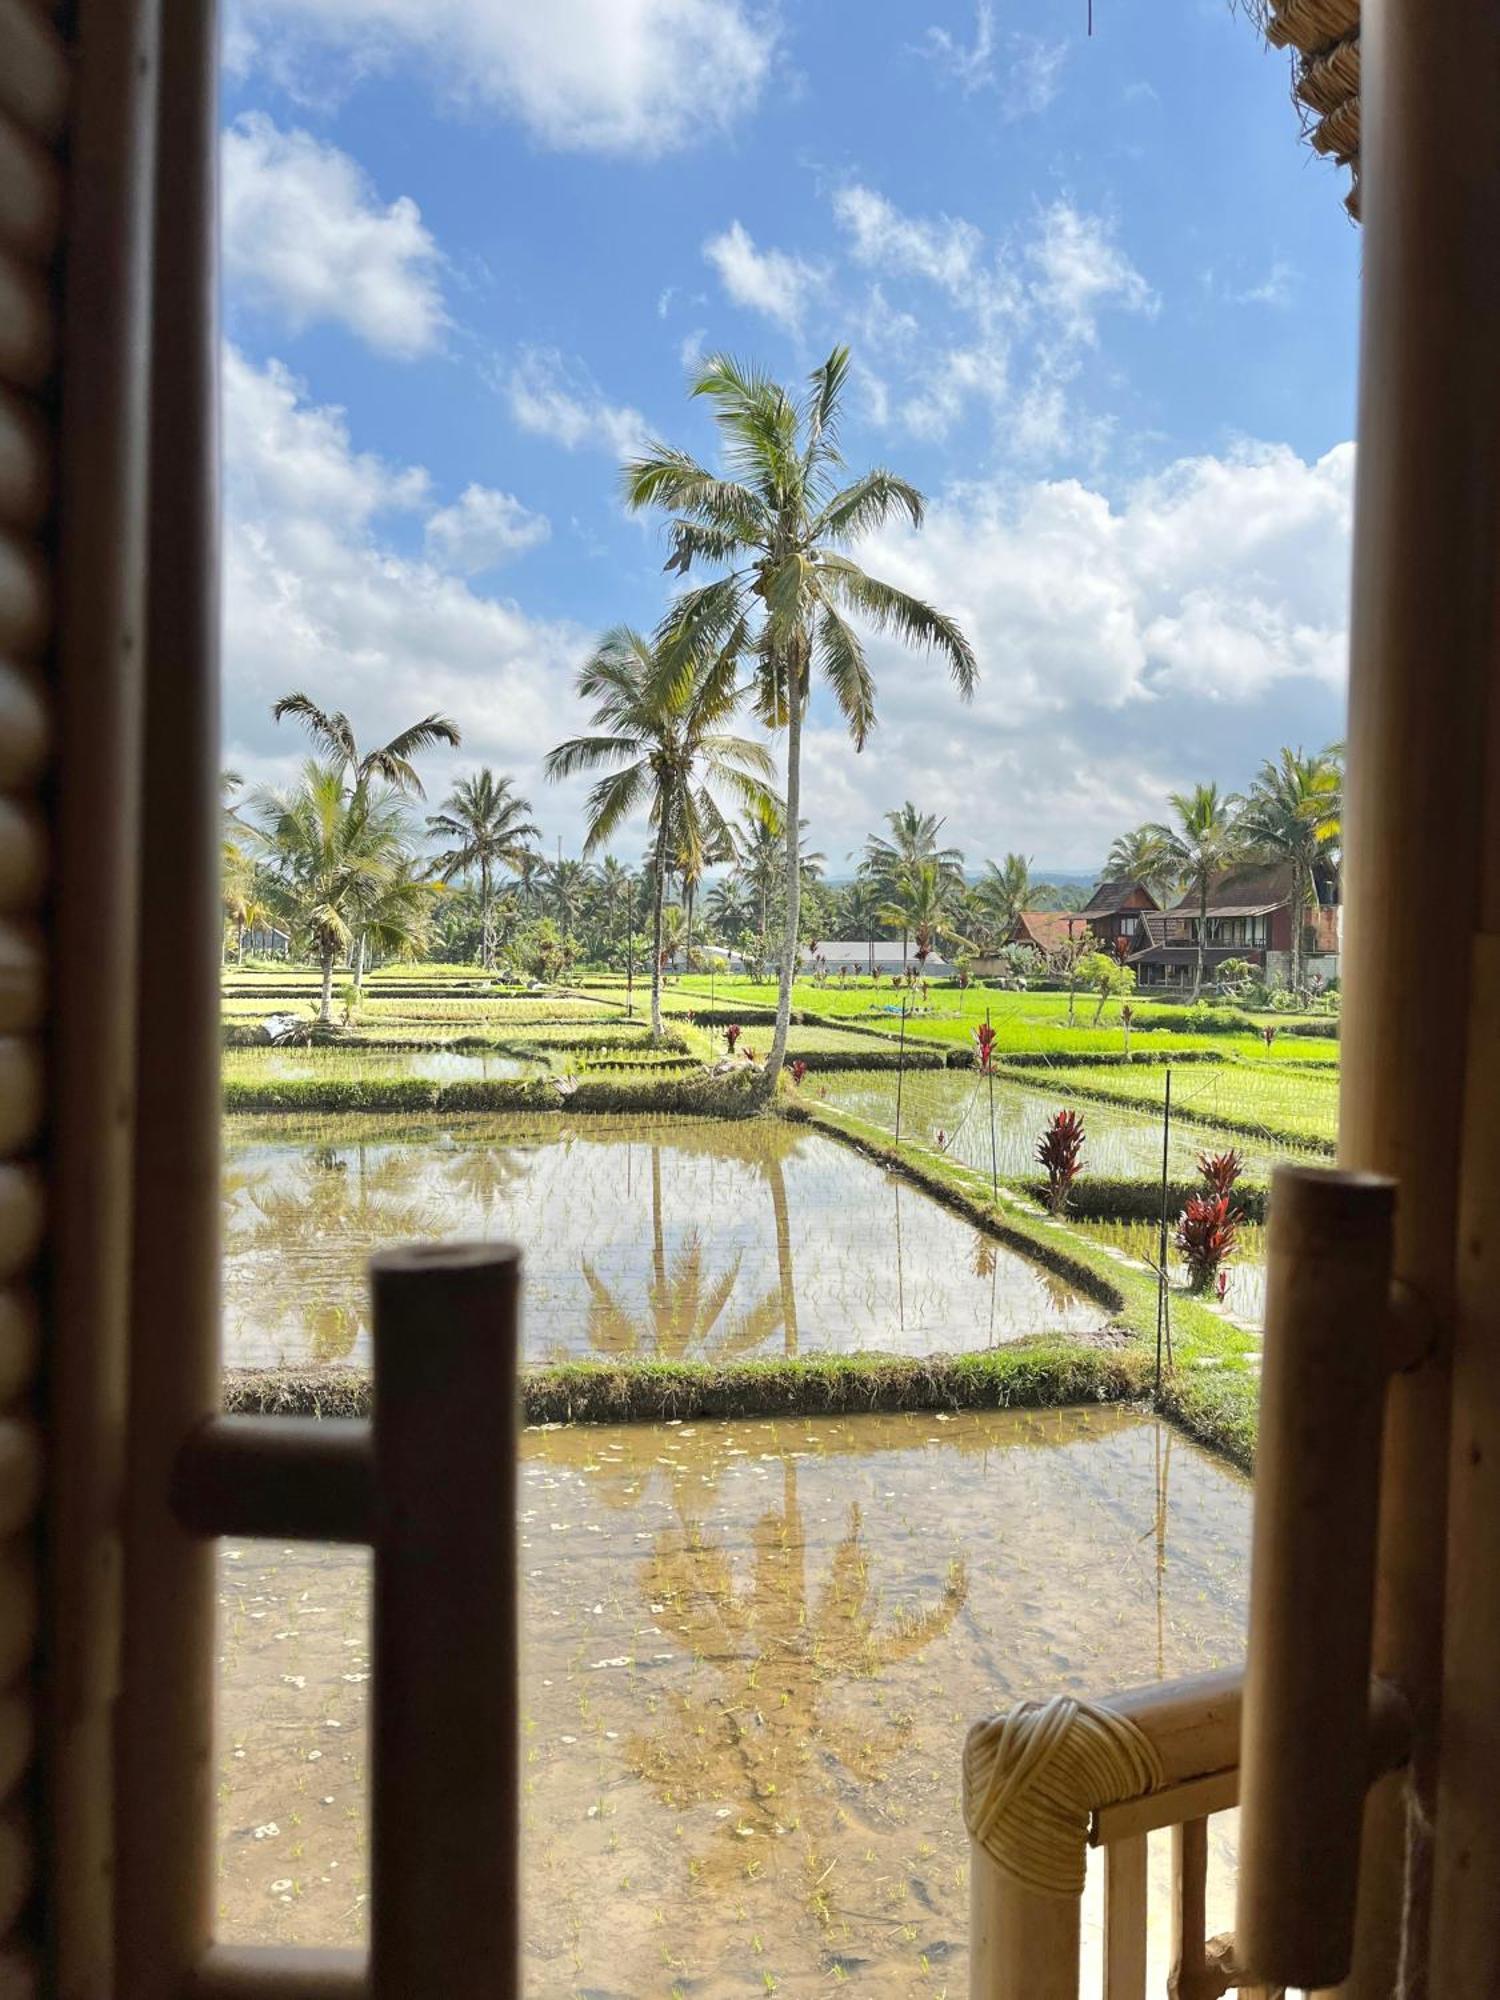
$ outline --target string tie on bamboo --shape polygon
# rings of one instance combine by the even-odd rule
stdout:
[[[1063,1694],[1045,1702],[1021,1701],[1005,1714],[974,1725],[966,1740],[963,1758],[963,1810],[968,1833],[1007,1875],[1023,1886],[1041,1893],[1075,1898],[1083,1892],[1088,1821],[1093,1810],[1160,1789],[1166,1776],[1156,1747],[1130,1718]]]

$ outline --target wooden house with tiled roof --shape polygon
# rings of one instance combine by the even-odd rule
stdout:
[[[1185,892],[1168,910],[1143,913],[1138,944],[1127,960],[1142,986],[1191,984],[1197,975],[1200,922],[1206,922],[1204,965],[1210,978],[1226,961],[1243,960],[1258,968],[1269,984],[1288,983],[1293,959],[1294,895],[1291,867],[1242,867],[1220,875],[1210,889],[1205,920],[1196,891]],[[1331,870],[1321,872],[1315,884],[1316,903],[1306,914],[1304,948],[1305,975],[1314,983],[1325,984],[1338,976],[1341,929],[1336,880]]]
[[[1142,917],[1161,908],[1158,899],[1140,880],[1104,880],[1097,884],[1089,900],[1078,913],[1098,941],[1101,950],[1122,958],[1139,945]]]

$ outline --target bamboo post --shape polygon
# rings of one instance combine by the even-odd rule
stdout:
[[[142,884],[172,883],[170,938],[154,935],[139,956],[134,1229],[130,1334],[122,1680],[117,1746],[116,1975],[110,1990],[141,2000],[177,2000],[211,1937],[213,1877],[214,1549],[173,1518],[169,1484],[182,1441],[218,1406],[220,1055],[218,1040],[220,909],[217,431],[218,344],[214,256],[218,38],[213,0],[162,0],[153,295],[149,565],[142,835],[136,861]]]
[[[1368,1783],[1368,1698],[1381,1419],[1387,1371],[1387,1337],[1394,1186],[1380,1177],[1283,1166],[1273,1174],[1243,1736],[1236,1960],[1258,1978],[1308,1988],[1331,1986],[1347,1974],[1352,1950],[1360,1826]]]
[[[1397,1985],[1405,1916],[1404,2000],[1426,1995],[1430,1852],[1444,1613],[1444,1564],[1456,1213],[1469,1007],[1466,954],[1479,892],[1481,756],[1494,669],[1495,553],[1499,546],[1500,298],[1493,251],[1500,234],[1499,20],[1492,0],[1365,0],[1362,23],[1362,172],[1364,283],[1352,611],[1340,1161],[1399,1181],[1394,1269],[1430,1307],[1438,1330],[1431,1354],[1393,1380],[1386,1403],[1373,1663],[1414,1701],[1416,1737],[1408,1816],[1400,1785],[1377,1786],[1367,1810],[1358,1948],[1346,2000],[1387,2000]],[[1432,938],[1449,940],[1443,978],[1433,978]]]
[[[1167,1249],[1170,1127],[1171,1123],[1171,1062],[1165,1064],[1162,1151],[1161,1191],[1158,1247],[1158,1285],[1155,1375],[1155,1395],[1158,1402],[1161,1398],[1164,1342],[1167,1336]]]
[[[973,2000],[1078,2000],[1080,1986],[1081,1906],[1079,1897],[1040,1894],[1023,1886],[1004,1873],[982,1847],[970,1843],[970,1993]]]
[[[487,2000],[515,1990],[518,1974],[518,1702],[515,1489],[516,1474],[519,1252],[509,1245],[436,1243],[381,1254],[372,1261],[375,1367],[374,1442],[376,1477],[372,1795],[371,2000],[407,2000],[426,1992],[451,2000]]]
[[[904,1057],[907,1011],[907,999],[903,996],[901,1005],[900,1028],[898,1046],[898,1073],[895,1114],[894,1144],[899,1148],[901,1128],[902,1098],[904,1078]]]
[[[1105,1847],[1103,2000],[1146,2000],[1148,1919],[1148,1836],[1143,1832],[1112,1843]]]

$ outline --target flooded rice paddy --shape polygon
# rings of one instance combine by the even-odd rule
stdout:
[[[914,1355],[971,1350],[1042,1332],[1090,1332],[1104,1325],[1107,1310],[884,1169],[823,1135],[779,1121],[590,1119],[561,1124],[555,1116],[427,1120],[337,1118],[285,1120],[257,1116],[227,1120],[224,1167],[224,1358],[230,1366],[366,1364],[370,1356],[365,1267],[373,1249],[395,1242],[445,1236],[516,1239],[525,1250],[525,1355],[532,1363],[567,1358],[728,1360],[785,1353],[874,1351]]]
[[[303,1080],[359,1081],[392,1077],[413,1077],[438,1082],[510,1080],[549,1073],[547,1058],[489,1050],[419,1049],[298,1048],[268,1047],[264,1049],[227,1051],[221,1069],[226,1080],[249,1082]]]
[[[1037,1174],[1036,1145],[1044,1126],[1060,1108],[1079,1110],[1085,1123],[1084,1172],[1110,1177],[1157,1179],[1162,1169],[1162,1119],[1160,1110],[1136,1110],[1069,1094],[1064,1088],[1046,1086],[1041,1070],[1036,1088],[997,1081],[992,1086],[973,1072],[911,1072],[903,1078],[901,1097],[902,1140],[937,1147],[941,1132],[945,1151],[965,1164],[988,1173],[991,1167],[990,1091],[995,1109],[995,1164],[1001,1178],[1026,1178]],[[1194,1179],[1201,1151],[1237,1147],[1250,1180],[1267,1180],[1276,1161],[1295,1156],[1295,1149],[1185,1122],[1174,1125],[1169,1141],[1169,1171],[1175,1179]],[[868,1121],[893,1131],[896,1117],[896,1078],[884,1073],[844,1073],[816,1081],[817,1094]]]
[[[1154,1420],[1108,1409],[529,1431],[522,1462],[524,1993],[623,2000],[649,1995],[961,1995],[966,1992],[967,1846],[959,1810],[959,1749],[968,1723],[1022,1695],[1089,1694],[1232,1663],[1243,1651],[1249,1484]],[[221,1561],[220,1935],[231,1941],[356,1945],[366,1934],[367,1558],[351,1550],[227,1543]],[[1226,1928],[1232,1821],[1216,1821],[1209,1928]],[[1158,1893],[1151,1934],[1158,1991],[1165,1977],[1165,1906]],[[1086,1906],[1086,1935],[1098,1938],[1097,1870]]]
[[[1236,1248],[1230,1261],[1223,1267],[1226,1283],[1223,1303],[1228,1314],[1257,1328],[1263,1323],[1265,1299],[1265,1229],[1259,1224],[1242,1224],[1239,1229]],[[1156,1264],[1159,1240],[1158,1224],[1139,1221],[1114,1221],[1106,1222],[1076,1222],[1071,1225],[1081,1237],[1117,1251],[1135,1261]],[[1171,1252],[1169,1235],[1168,1273],[1174,1286],[1186,1286],[1186,1265]]]

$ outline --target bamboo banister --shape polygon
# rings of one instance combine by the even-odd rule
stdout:
[[[0,1161],[0,1283],[4,1283],[29,1266],[40,1246],[45,1209],[41,1177],[30,1163]]]
[[[40,1044],[33,1035],[0,1034],[0,1151],[13,1154],[29,1151],[41,1128],[45,1095],[45,1068]]]
[[[1103,2000],[1146,2000],[1148,1916],[1148,1837],[1143,1833],[1113,1841],[1105,1851],[1104,1902],[1104,1955]]]
[[[371,1789],[371,1984],[373,2000],[405,2000],[422,1991],[453,2000],[485,2000],[513,1990],[518,1976],[519,1756],[515,1500],[518,1422],[519,1252],[510,1246],[435,1243],[378,1255],[372,1262],[376,1492]]]
[[[1206,1950],[1207,1820],[1198,1819],[1175,1825],[1171,1831],[1172,1873],[1172,1948],[1168,1987],[1169,2000],[1217,2000],[1223,1988],[1210,1969]]]
[[[1047,1895],[1027,1888],[1002,1871],[982,1846],[970,1842],[970,1993],[978,2000],[1078,2000],[1080,1966],[1080,1902],[1077,1897]]]
[[[36,138],[48,144],[60,137],[68,103],[69,71],[67,51],[55,28],[24,0],[0,0],[0,108],[21,123]]]
[[[41,934],[34,922],[20,922],[0,917],[0,1032],[7,1034],[36,1030],[42,1025],[46,987],[47,962]]]
[[[371,1540],[373,1468],[370,1425],[362,1420],[218,1416],[208,1420],[184,1442],[173,1474],[172,1501],[179,1520],[195,1533],[206,1536],[232,1535],[366,1544]]]
[[[367,1961],[364,1953],[338,1950],[313,1950],[290,1947],[241,1947],[218,1945],[212,1947],[190,1979],[184,2000],[366,2000],[370,1990]],[[501,2000],[501,1990],[496,1988],[496,2000]]]
[[[0,1419],[0,1536],[8,1536],[22,1529],[32,1517],[40,1493],[42,1458],[40,1435],[30,1415],[13,1415]]]
[[[53,438],[38,406],[16,392],[0,385],[0,526],[30,534],[43,526],[51,504],[53,481]],[[0,728],[9,719],[0,714]]]
[[[57,247],[62,207],[62,176],[56,160],[10,117],[0,111],[0,243],[16,255],[42,264],[50,259]]]
[[[1262,1979],[1309,1988],[1332,1986],[1346,1975],[1352,1952],[1360,1828],[1369,1781],[1368,1733],[1371,1619],[1382,1407],[1385,1387],[1394,1186],[1382,1177],[1282,1166],[1273,1174],[1241,1767],[1241,1822],[1236,1936],[1238,1961]]]
[[[1364,266],[1351,635],[1345,879],[1340,1163],[1392,1175],[1401,1186],[1394,1268],[1433,1308],[1439,1336],[1426,1363],[1393,1379],[1386,1404],[1373,1665],[1413,1697],[1416,1737],[1410,1788],[1377,1786],[1366,1811],[1358,1946],[1346,2000],[1389,2000],[1405,1945],[1404,2000],[1427,1995],[1428,1887],[1444,1619],[1444,1563],[1457,1201],[1468,1019],[1465,941],[1472,932],[1482,850],[1480,788],[1486,685],[1491,681],[1500,421],[1500,295],[1494,267],[1500,208],[1495,168],[1498,18],[1492,0],[1365,0],[1362,22],[1361,102]],[[1431,939],[1448,940],[1448,976],[1433,980]]]
[[[28,1545],[18,1540],[0,1547],[0,1688],[10,1688],[30,1660],[37,1630],[38,1602],[35,1560]]]
[[[26,391],[40,390],[48,383],[56,363],[56,326],[52,300],[46,283],[35,268],[0,246],[0,380]]]

